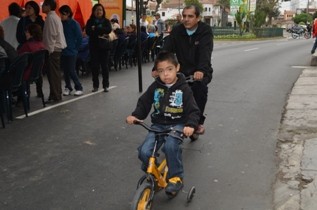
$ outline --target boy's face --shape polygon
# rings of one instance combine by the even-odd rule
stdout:
[[[162,61],[164,62],[159,62],[157,65],[156,70],[162,82],[163,82],[166,84],[174,84],[177,80],[177,73],[179,70],[180,66],[179,64],[176,66],[170,62],[168,61]]]

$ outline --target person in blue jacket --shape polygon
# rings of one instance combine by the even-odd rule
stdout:
[[[73,13],[70,7],[66,5],[64,5],[58,9],[60,13],[63,26],[64,34],[66,40],[67,46],[66,48],[62,50],[61,61],[61,68],[64,72],[65,88],[63,93],[64,97],[70,95],[73,90],[70,79],[74,82],[75,91],[74,95],[79,96],[83,94],[83,88],[79,80],[78,76],[76,72],[76,63],[78,51],[82,43],[82,35],[81,28],[78,22],[72,19]]]

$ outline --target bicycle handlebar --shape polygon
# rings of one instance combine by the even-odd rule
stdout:
[[[169,128],[164,130],[159,130],[151,128],[150,126],[145,123],[141,121],[135,121],[132,123],[139,125],[143,127],[147,130],[153,132],[157,134],[163,134],[170,135],[174,137],[179,139],[179,140],[183,141],[183,138],[186,136],[182,133],[184,132],[181,130],[176,129],[172,127]],[[177,133],[179,134],[174,134]]]

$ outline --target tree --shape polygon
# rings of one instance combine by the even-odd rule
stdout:
[[[274,17],[278,17],[279,13],[280,15],[279,6],[279,0],[264,0],[260,1],[257,1],[257,9],[260,14],[261,14],[261,19],[262,17],[263,11],[265,15],[268,19],[267,25],[271,25],[273,16]],[[260,22],[262,21],[257,21]]]
[[[228,9],[230,9],[230,0],[218,0],[216,4],[215,5],[215,6],[219,6],[221,11],[221,26],[223,27],[227,25],[228,15],[229,14],[225,11]]]
[[[235,18],[237,23],[239,27],[240,36],[242,36],[242,34],[244,30],[244,22],[246,18],[247,12],[245,8],[245,5],[241,5],[239,8],[239,9],[235,15]]]
[[[261,27],[264,23],[265,25],[266,13],[266,12],[262,10],[258,9],[255,10],[254,21],[254,27]]]
[[[302,22],[305,23],[311,22],[309,23],[311,23],[313,19],[311,14],[303,13],[299,14],[296,14],[294,18],[293,19],[294,23],[298,24]]]
[[[197,6],[200,10],[201,13],[203,13],[204,9],[202,3],[199,2],[199,0],[186,0],[184,1],[185,5],[186,6],[193,5]]]

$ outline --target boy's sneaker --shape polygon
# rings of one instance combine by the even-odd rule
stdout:
[[[69,96],[71,92],[68,88],[65,88],[63,94],[65,96]]]
[[[196,134],[203,135],[205,133],[205,129],[203,125],[201,123],[199,126],[198,124],[197,130],[195,132]]]
[[[172,177],[174,178],[170,178],[168,184],[165,189],[166,194],[170,197],[172,198],[172,197],[176,196],[179,191],[183,188],[183,184],[181,178],[179,177]]]
[[[80,96],[83,95],[83,91],[82,90],[79,90],[75,91],[74,95],[76,96]]]

